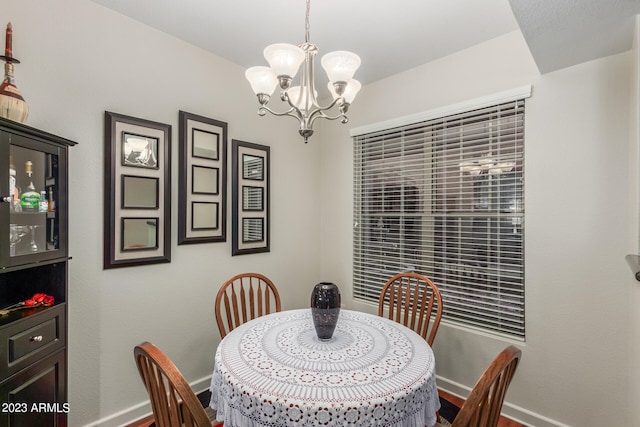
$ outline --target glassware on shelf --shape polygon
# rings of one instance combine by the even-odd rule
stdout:
[[[35,190],[34,182],[30,182],[30,183],[25,192],[20,197],[21,201],[20,203],[24,211],[38,211],[41,198],[41,194]]]
[[[9,192],[10,206],[10,210],[14,209],[15,200],[16,178],[16,171],[14,163],[13,156],[10,155],[9,176],[10,176],[9,183]]]
[[[40,197],[39,208],[39,212],[47,212],[48,210],[48,200],[45,191],[41,191],[40,193],[41,199]]]
[[[49,193],[48,208],[48,212],[55,212],[55,202],[53,192],[53,187],[49,187]]]
[[[10,256],[16,256],[16,246],[21,240],[29,231],[28,226],[14,224],[10,224]]]
[[[27,227],[29,227],[31,235],[31,240],[29,244],[29,247],[32,252],[36,252],[40,249],[39,248],[35,240],[35,230],[40,226],[38,225],[31,225]]]

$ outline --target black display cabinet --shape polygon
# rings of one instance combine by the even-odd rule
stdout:
[[[66,426],[69,407],[67,401],[67,308],[69,255],[68,250],[68,149],[77,143],[25,125],[0,118],[0,226],[0,426]],[[43,294],[53,298],[41,302],[33,301],[34,294]]]

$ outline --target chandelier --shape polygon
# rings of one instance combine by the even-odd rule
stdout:
[[[310,0],[306,0],[305,42],[298,46],[280,43],[267,46],[264,50],[264,56],[271,67],[257,66],[246,69],[245,75],[258,99],[259,104],[258,115],[263,116],[268,112],[277,116],[290,116],[298,119],[300,124],[299,132],[306,142],[313,133],[313,125],[316,119],[321,118],[332,120],[341,119],[342,123],[348,123],[347,110],[362,85],[352,77],[360,64],[359,55],[345,51],[336,51],[325,54],[321,59],[321,65],[325,70],[329,79],[328,88],[333,97],[333,101],[324,107],[318,104],[314,78],[314,58],[318,51],[317,46],[309,42],[309,22]],[[271,110],[267,105],[277,85],[281,88],[280,99],[288,105],[286,111],[278,112]],[[290,86],[302,63],[304,63],[298,86]],[[336,105],[338,110],[333,113],[328,112]]]
[[[491,152],[486,155],[472,160],[459,163],[460,172],[467,173],[472,176],[477,176],[481,174],[490,175],[499,175],[503,173],[510,172],[515,166],[515,161],[498,161],[494,159]]]

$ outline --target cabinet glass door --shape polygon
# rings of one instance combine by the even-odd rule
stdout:
[[[8,227],[9,243],[8,253],[8,266],[19,265],[31,262],[62,257],[66,255],[66,248],[61,247],[61,233],[66,231],[61,226],[60,197],[61,179],[64,179],[64,158],[61,154],[61,148],[25,138],[17,135],[9,135],[9,153],[8,224],[3,221],[2,227]],[[6,255],[3,262],[7,263]]]

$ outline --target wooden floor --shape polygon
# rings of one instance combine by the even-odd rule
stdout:
[[[439,393],[442,397],[460,408],[464,402],[464,400],[443,391],[439,389]],[[153,416],[147,417],[132,423],[125,427],[147,427],[154,422]],[[527,427],[523,425],[505,417],[501,417],[497,427]]]
[[[441,390],[438,390],[440,396],[455,405],[461,407],[464,402],[464,400],[456,396],[450,394]],[[524,425],[502,416],[498,424],[498,427],[526,427]]]
[[[151,416],[143,418],[143,419],[136,421],[126,426],[127,427],[147,427],[151,424],[153,423],[154,419],[152,415]]]

